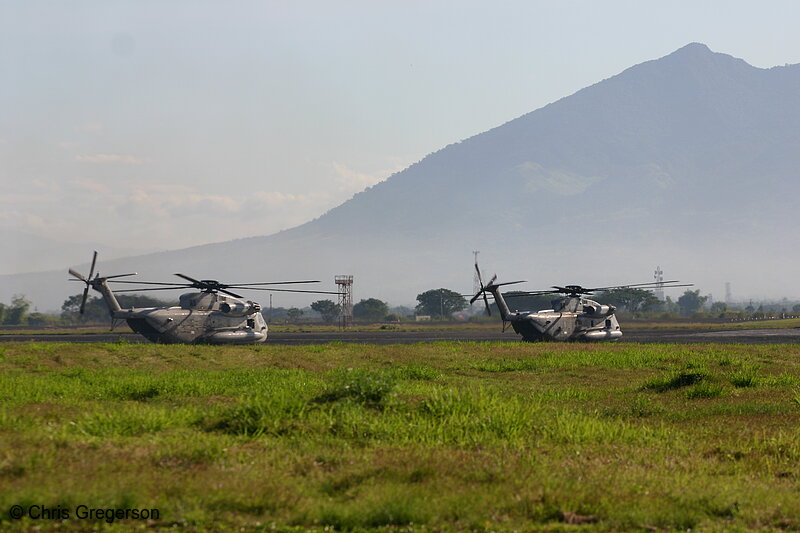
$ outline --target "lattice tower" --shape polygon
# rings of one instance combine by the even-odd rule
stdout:
[[[655,290],[653,291],[655,296],[661,301],[665,301],[663,286],[663,270],[658,265],[654,273],[654,278],[656,286]]]
[[[335,277],[335,282],[338,288],[339,296],[338,302],[340,309],[340,327],[344,329],[352,326],[353,320],[353,309],[352,296],[353,276],[351,275],[339,275]]]

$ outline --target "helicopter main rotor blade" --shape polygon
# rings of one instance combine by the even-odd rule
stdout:
[[[632,284],[618,285],[614,286],[600,287],[589,289],[585,289],[591,291],[599,291],[616,289],[633,288],[637,287],[642,288],[663,286],[664,288],[668,288],[674,286],[688,286],[686,285],[673,285],[681,282],[678,280],[668,280],[670,281],[656,282],[651,282]]]
[[[254,286],[280,285],[287,284],[295,284],[316,283],[320,283],[320,280],[305,280],[303,281],[291,281],[273,282],[249,283],[223,284],[227,287],[236,287],[238,288]]]
[[[131,292],[159,291],[168,290],[175,290],[181,287],[146,287],[144,288],[122,289],[113,291],[116,293]]]
[[[250,288],[244,288],[247,290],[256,290],[272,292],[288,292],[301,293],[324,294],[334,294],[338,295],[342,294],[341,292],[327,291],[304,290],[298,289],[291,289],[269,288],[261,288],[254,287]]]
[[[554,294],[558,293],[560,291],[550,290],[546,290],[542,291],[526,291],[514,292],[513,294],[505,295],[503,297],[511,297],[532,296]]]
[[[203,283],[200,281],[183,274],[179,273],[178,273],[173,274],[184,279],[191,282],[191,283],[200,285]]]
[[[74,270],[70,268],[68,271],[71,275],[75,277],[79,281],[85,282],[87,281],[85,277],[81,274]]]
[[[498,287],[508,285],[522,283],[526,282],[526,280],[516,280],[518,281],[505,282],[497,284],[494,284],[494,287]]]
[[[81,304],[79,310],[79,312],[82,316],[84,313],[86,304],[89,290],[89,284],[87,283],[82,295]]]
[[[134,284],[149,285],[166,286],[176,288],[186,288],[193,287],[195,284],[183,283],[155,282],[145,281],[139,281],[117,280],[112,280],[111,283]]]
[[[133,276],[137,275],[137,273],[130,273],[126,274],[121,274],[103,277],[105,278],[102,279],[109,280],[116,278],[126,277]]]
[[[645,290],[659,288],[686,287],[694,286],[691,284],[678,284],[679,280],[672,280],[659,283],[652,282],[636,284],[620,285],[603,287],[587,288],[579,286],[553,286],[552,290],[530,291],[525,291],[506,296],[511,297],[533,296],[560,293],[563,294],[590,294],[594,292],[630,288],[638,288]]]
[[[218,291],[228,295],[232,296],[236,298],[245,298],[242,296],[227,290],[221,288],[217,288]]]

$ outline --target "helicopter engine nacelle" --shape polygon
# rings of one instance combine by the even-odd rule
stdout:
[[[592,305],[584,305],[583,310],[584,314],[591,318],[600,318],[608,316],[614,313],[616,309],[616,307],[612,305],[605,305],[596,304]]]
[[[257,313],[261,310],[261,306],[257,303],[251,301],[243,302],[224,302],[220,304],[219,308],[222,313],[231,316],[245,316]]]

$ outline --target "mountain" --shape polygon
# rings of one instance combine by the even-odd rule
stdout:
[[[87,249],[91,250],[103,246],[99,244],[60,241],[52,238],[46,238],[23,231],[7,228],[0,228],[0,241],[6,249],[13,250],[13,253],[0,256],[0,273],[9,274],[26,271],[26,266],[33,264],[40,265],[44,269],[59,269],[64,264],[64,257],[76,263],[85,260]],[[104,249],[106,259],[116,258],[147,253],[152,250],[142,250],[119,247],[106,247]]]
[[[380,297],[396,304],[410,304],[418,293],[441,286],[466,291],[472,287],[472,250],[479,250],[484,271],[497,271],[502,279],[530,279],[530,289],[570,283],[605,285],[649,281],[656,265],[661,265],[669,278],[679,277],[721,297],[724,282],[731,282],[735,295],[800,296],[793,270],[800,256],[800,240],[794,230],[800,181],[800,64],[762,69],[694,42],[662,58],[636,65],[615,76],[481,134],[443,148],[308,223],[280,233],[112,261],[101,261],[102,273],[137,271],[153,280],[168,280],[173,272],[237,282],[315,277],[331,287],[334,274],[355,274],[354,298]],[[25,293],[43,308],[54,308],[78,289],[64,282],[66,266],[58,272],[0,277],[0,301],[7,301],[12,293]],[[275,306],[294,299],[277,294]]]

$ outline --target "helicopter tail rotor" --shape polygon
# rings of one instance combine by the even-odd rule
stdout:
[[[481,273],[478,265],[476,260],[475,267],[478,279],[480,285],[480,289],[478,293],[471,298],[470,304],[472,304],[482,295],[485,304],[486,310],[488,315],[491,316],[491,312],[486,293],[486,287],[483,283]],[[496,275],[490,280],[489,285],[491,285],[495,281]]]
[[[480,286],[480,290],[470,299],[470,304],[474,303],[482,295],[488,316],[491,316],[491,309],[488,300],[487,293],[492,293],[494,297],[494,291],[499,287],[512,284],[523,283],[523,280],[499,283],[495,283],[497,279],[497,275],[495,273],[486,285],[484,285],[480,271],[476,261],[475,266]]]
[[[88,293],[91,286],[92,277],[94,274],[98,252],[94,251],[88,276],[84,277],[83,275],[71,268],[67,271],[76,279],[73,280],[83,282],[85,286],[82,296],[79,312],[82,316],[84,314],[86,302],[88,297]]]
[[[90,287],[96,288],[101,281],[111,279],[136,275],[135,273],[123,274],[108,276],[101,278],[98,273],[95,273],[95,269],[98,253],[97,251],[94,251],[88,276],[84,276],[72,268],[68,269],[68,272],[75,278],[71,280],[84,282],[85,286],[82,296],[79,312],[82,316],[84,313]]]

